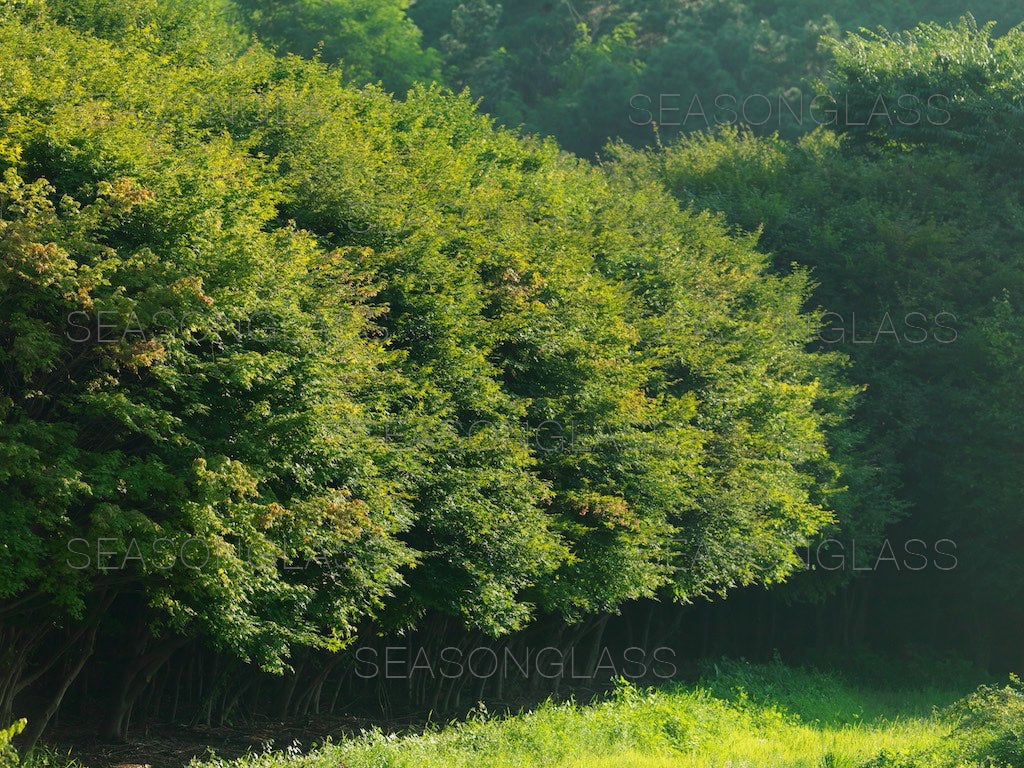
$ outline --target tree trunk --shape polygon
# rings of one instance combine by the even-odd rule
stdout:
[[[128,723],[133,705],[149,684],[156,673],[175,651],[182,647],[188,642],[186,638],[174,637],[160,642],[148,653],[138,655],[127,664],[116,691],[112,709],[102,727],[101,734],[104,739],[115,741],[123,741],[127,740]],[[145,646],[145,639],[139,647],[140,652]]]
[[[94,623],[86,632],[84,640],[84,647],[78,658],[64,677],[43,712],[29,724],[24,735],[22,746],[23,750],[31,750],[36,744],[53,716],[57,711],[68,689],[80,673],[86,662],[94,653],[97,628]]]

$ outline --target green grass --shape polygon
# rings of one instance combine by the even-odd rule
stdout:
[[[420,734],[401,736],[373,732],[337,743],[327,743],[307,755],[272,753],[226,763],[214,759],[203,765],[266,768],[618,768],[854,768],[885,753],[889,755],[929,754],[938,750],[951,728],[933,707],[945,707],[966,692],[962,689],[865,690],[827,673],[788,668],[778,664],[756,666],[733,662],[718,662],[697,685],[678,685],[643,692],[625,684],[604,700],[589,705],[549,704],[529,713],[502,719],[477,719]]]

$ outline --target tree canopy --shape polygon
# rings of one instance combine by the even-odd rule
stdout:
[[[774,272],[752,237],[732,237],[714,215],[682,210],[662,187],[588,165],[547,142],[517,136],[477,113],[470,98],[419,85],[399,102],[377,87],[353,88],[325,63],[273,56],[256,44],[213,67],[176,41],[174,24],[138,27],[135,17],[96,8],[8,10],[2,24],[2,171],[2,431],[5,549],[0,586],[4,617],[27,628],[100,627],[109,619],[138,627],[156,643],[191,637],[270,670],[283,670],[297,647],[343,648],[367,618],[401,630],[432,610],[494,635],[520,628],[541,611],[576,618],[638,598],[668,595],[686,601],[742,584],[779,582],[799,566],[795,549],[832,519],[838,467],[828,454],[825,427],[843,415],[853,391],[841,382],[837,355],[806,350],[808,276]],[[9,653],[37,654],[31,631]],[[107,39],[130,27],[142,41]]]

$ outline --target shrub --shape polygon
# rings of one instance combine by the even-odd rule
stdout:
[[[1024,765],[1024,683],[1015,675],[1011,674],[1008,684],[1002,687],[982,685],[974,692],[951,705],[942,715],[951,729],[936,750],[908,754],[884,750],[876,757],[864,764],[862,768],[965,768],[969,767],[1000,768],[1014,768]]]
[[[11,742],[25,727],[27,722],[25,719],[21,719],[6,728],[0,729],[0,768],[13,768],[19,765],[19,757]]]
[[[1011,674],[1009,684],[1002,687],[984,685],[968,696],[960,700],[950,707],[949,714],[956,724],[950,736],[951,752],[960,762],[973,761],[991,768],[1009,768],[1024,765],[1024,684],[1018,676]]]

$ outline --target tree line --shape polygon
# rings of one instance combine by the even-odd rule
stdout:
[[[955,616],[971,616],[980,656],[1019,615],[1015,454],[1019,452],[1020,190],[1012,162],[1020,150],[1021,36],[963,22],[833,42],[820,88],[872,113],[878,96],[949,94],[948,119],[825,127],[795,141],[726,128],[645,150],[616,142],[596,165],[480,113],[472,95],[418,82],[475,55],[449,35],[447,64],[428,50],[399,3],[328,4],[339,38],[312,40],[323,21],[281,4],[25,0],[4,5],[0,19],[0,372],[0,725],[28,713],[27,742],[36,741],[70,694],[98,717],[107,737],[125,738],[134,712],[234,712],[246,688],[225,681],[286,673],[283,713],[307,713],[356,642],[371,635],[429,634],[495,638],[538,628],[592,644],[609,615],[645,599],[684,603],[787,580],[786,598],[819,598],[847,582],[850,572],[806,573],[800,549],[824,537],[879,543],[894,524],[960,545]],[[869,325],[872,344],[830,342],[855,314]],[[385,76],[410,88],[400,100],[365,79]]]

